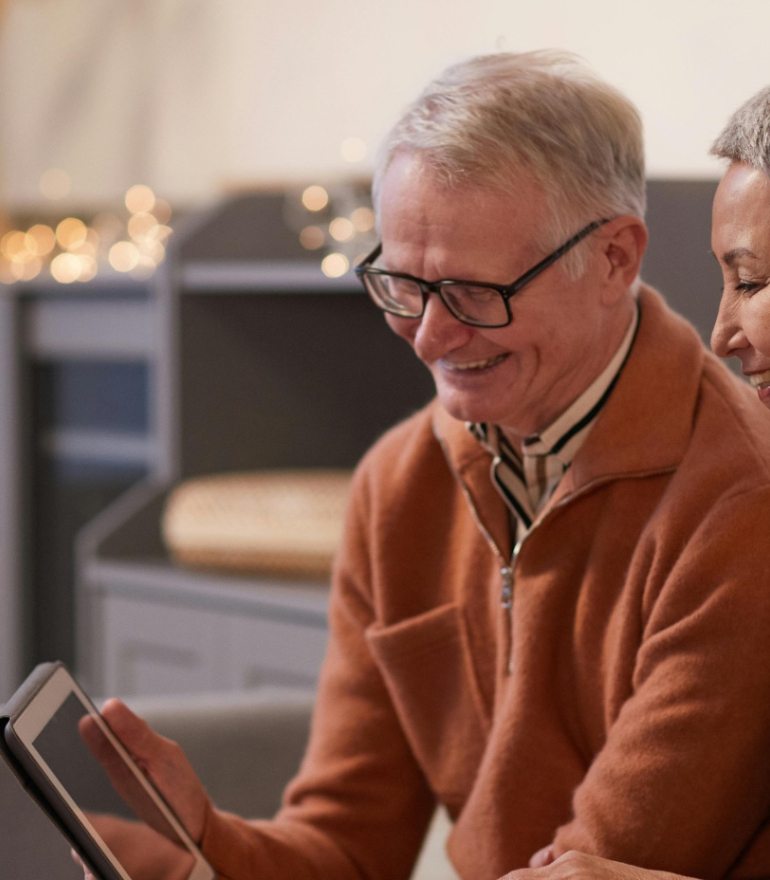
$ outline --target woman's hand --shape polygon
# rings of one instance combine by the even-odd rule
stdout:
[[[549,864],[544,858],[536,860],[533,856],[533,864],[547,865],[542,867],[534,867],[518,870],[505,875],[501,880],[686,880],[679,875],[644,869],[629,865],[578,852],[569,852]],[[545,855],[542,849],[536,856]]]

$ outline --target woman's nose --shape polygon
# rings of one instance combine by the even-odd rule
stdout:
[[[738,352],[748,346],[748,341],[740,320],[740,308],[728,286],[726,285],[721,299],[718,313],[711,336],[711,347],[715,354],[722,358],[727,358],[738,354]]]

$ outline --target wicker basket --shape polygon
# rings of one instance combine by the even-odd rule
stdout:
[[[293,576],[328,578],[334,554],[340,541],[351,475],[349,471],[321,470],[297,470],[242,473],[196,478],[181,484],[169,497],[163,519],[163,535],[173,559],[185,565],[264,572]]]

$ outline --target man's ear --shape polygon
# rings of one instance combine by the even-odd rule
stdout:
[[[606,225],[601,248],[605,258],[605,300],[609,305],[628,291],[639,273],[648,240],[648,230],[642,220],[634,215],[628,214],[615,218]]]

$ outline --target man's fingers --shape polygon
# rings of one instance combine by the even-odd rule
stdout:
[[[110,699],[103,705],[102,716],[142,770],[154,784],[178,816],[193,840],[199,841],[202,836],[208,804],[208,797],[183,751],[176,743],[154,732],[144,720],[136,715],[120,700]],[[117,769],[112,770],[112,765],[102,761],[117,787],[127,787],[130,780],[122,775],[124,771]],[[151,822],[162,834],[163,829]]]
[[[143,762],[157,760],[160,751],[173,744],[168,740],[153,731],[145,720],[136,715],[120,700],[111,697],[104,705],[100,713],[114,733],[131,754],[135,761],[144,769]]]

